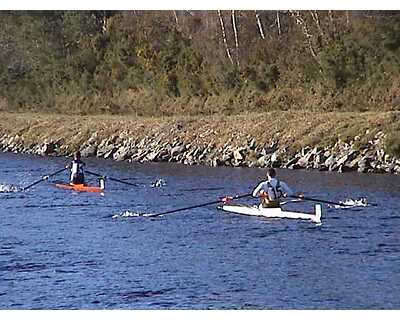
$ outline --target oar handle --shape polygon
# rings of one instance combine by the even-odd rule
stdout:
[[[31,184],[21,189],[23,190],[21,191],[25,191],[30,188],[40,183],[41,182],[46,180],[53,176],[54,176],[68,169],[68,166],[66,166],[66,167],[48,175],[43,176],[40,180],[38,180]]]

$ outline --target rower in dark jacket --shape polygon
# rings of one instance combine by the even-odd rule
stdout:
[[[73,161],[72,161],[70,166],[71,170],[70,182],[73,184],[83,184],[85,183],[84,172],[84,168],[85,164],[81,159],[81,155],[80,151],[76,151],[78,152],[75,152]]]

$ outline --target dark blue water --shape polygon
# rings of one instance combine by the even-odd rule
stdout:
[[[43,182],[26,192],[0,193],[1,216],[0,231],[0,309],[400,309],[400,176],[342,174],[279,170],[280,177],[298,191],[303,191],[306,195],[336,201],[352,198],[367,197],[368,201],[379,205],[358,210],[340,210],[324,207],[323,222],[319,227],[308,221],[269,219],[226,214],[211,206],[154,218],[143,217],[111,218],[123,212],[158,212],[215,200],[221,196],[248,193],[265,173],[261,169],[191,167],[168,164],[131,164],[92,160],[87,162],[90,170],[139,185],[134,187],[108,181],[105,195],[70,192],[58,189],[48,182]],[[24,186],[64,166],[66,158],[46,158],[0,153],[0,183],[3,189],[11,184]],[[313,203],[290,204],[289,208],[312,211]],[[167,185],[153,189],[150,184],[160,178],[164,179]],[[55,179],[66,179],[68,174],[61,174]]]

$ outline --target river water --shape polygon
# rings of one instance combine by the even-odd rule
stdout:
[[[209,206],[153,218],[145,217],[124,217],[126,212],[155,213],[216,200],[221,196],[248,193],[263,176],[265,170],[244,168],[215,168],[169,164],[116,163],[103,160],[87,160],[89,170],[137,184],[136,188],[108,180],[105,194],[79,193],[58,189],[50,181],[43,182],[24,192],[5,192],[15,186],[25,186],[67,164],[67,158],[52,158],[0,153],[0,309],[400,309],[400,176],[349,173],[343,174],[302,171],[279,170],[279,176],[297,191],[303,191],[306,196],[336,201],[365,197],[377,206],[340,210],[323,206],[322,224],[290,219],[269,219],[228,214]],[[313,203],[288,203],[287,208],[313,211]],[[163,179],[165,186],[151,187],[157,179]],[[63,173],[53,179],[66,180],[67,174]],[[241,199],[246,203],[255,203],[254,199]]]

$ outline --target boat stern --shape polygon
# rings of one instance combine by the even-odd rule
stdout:
[[[99,188],[102,190],[106,189],[105,188],[105,180],[102,176],[99,180]]]
[[[316,204],[315,207],[315,218],[312,220],[316,223],[321,223],[322,209],[322,208],[321,204]]]

